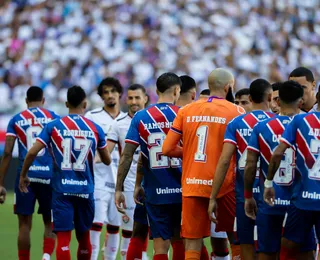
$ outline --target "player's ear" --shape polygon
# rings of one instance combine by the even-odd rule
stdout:
[[[280,107],[280,98],[277,98],[276,102],[279,107]]]
[[[269,99],[267,99],[270,104],[272,101],[272,92],[267,94],[269,95],[266,97]]]
[[[25,101],[28,106],[28,100],[29,99],[25,98]]]
[[[144,97],[144,104],[146,105],[148,102],[148,96],[146,94]]]
[[[45,98],[43,96],[42,100],[42,104],[43,106],[45,102]]]
[[[83,103],[83,104],[82,108],[85,109],[87,108],[87,102],[86,99]]]
[[[193,102],[196,98],[196,92],[192,92],[192,100]]]
[[[253,101],[250,95],[249,94],[249,99],[252,104],[253,102]]]
[[[298,102],[298,107],[301,108],[303,104],[303,98],[300,98]]]
[[[312,91],[315,91],[316,89],[316,81],[313,81],[312,84]]]
[[[67,102],[65,102],[66,107],[69,108],[69,103]]]

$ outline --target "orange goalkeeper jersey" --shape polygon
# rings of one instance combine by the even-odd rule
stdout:
[[[241,114],[245,113],[244,109],[229,102],[224,99],[213,97],[209,97],[208,99],[195,102],[180,109],[177,116],[174,121],[171,130],[182,135],[183,147],[182,174],[182,192],[183,196],[210,197],[213,179],[217,164],[222,151],[224,136],[227,125],[232,119]],[[235,160],[233,157],[227,175],[218,195],[220,197],[234,189],[234,180]]]

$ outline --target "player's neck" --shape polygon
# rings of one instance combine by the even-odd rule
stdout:
[[[261,110],[266,112],[270,111],[270,107],[269,107],[268,103],[264,103],[264,102],[262,103],[258,103],[260,104],[254,103],[252,105],[252,110]]]
[[[279,115],[287,116],[291,117],[289,116],[295,116],[293,115],[299,114],[300,110],[298,107],[283,107],[283,105],[280,109],[280,111]]]
[[[113,106],[115,107],[110,107],[105,105],[103,109],[112,117],[115,118],[119,115],[120,111],[120,106],[118,105]]]
[[[210,96],[214,96],[216,97],[225,99],[226,97],[226,93],[223,91],[214,90],[210,90]]]
[[[67,114],[72,114],[83,115],[84,113],[84,109],[80,108],[69,108],[69,113]]]
[[[176,103],[177,106],[182,107],[193,102],[192,101],[190,98],[191,97],[185,96],[181,97],[180,95],[180,97]]]
[[[42,107],[42,102],[29,102],[28,104],[28,108],[38,107]]]
[[[161,95],[158,100],[157,103],[171,103],[173,104],[175,102],[174,97],[165,95]]]

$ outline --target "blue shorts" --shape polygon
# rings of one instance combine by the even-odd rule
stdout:
[[[141,224],[148,225],[147,213],[146,208],[144,205],[136,204],[136,206],[134,212],[134,221],[137,222]]]
[[[287,213],[288,214],[284,230],[284,237],[289,240],[302,245],[302,250],[306,251],[316,250],[316,244],[314,230],[313,225],[317,234],[320,234],[320,211],[301,210],[292,205],[288,207]],[[304,247],[305,241],[308,241],[309,245]]]
[[[80,232],[84,232],[90,229],[92,225],[94,217],[94,201],[93,194],[88,194],[89,198],[83,198],[71,195],[64,195],[60,193],[53,191],[52,198],[53,196],[52,205],[52,209],[54,228],[54,232],[61,231],[69,231],[75,229]]]
[[[255,221],[246,216],[244,207],[244,203],[241,202],[239,203],[240,202],[236,203],[236,216],[237,232],[238,240],[240,244],[254,244],[254,231]]]
[[[161,204],[157,205],[148,203],[145,203],[152,237],[155,238],[160,238],[160,237],[164,240],[171,239],[174,235],[176,231],[180,235],[182,205],[181,203],[175,204]]]
[[[41,214],[49,217],[51,214],[52,191],[50,184],[46,184],[31,182],[28,188],[28,193],[24,193],[20,191],[18,186],[16,183],[15,190],[15,194],[14,213],[21,215],[33,215],[36,201],[37,199],[39,206],[38,210],[38,214]]]

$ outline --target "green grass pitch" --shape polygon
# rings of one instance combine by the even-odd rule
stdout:
[[[0,248],[0,253],[1,259],[12,260],[17,260],[17,245],[18,223],[17,217],[13,214],[13,210],[14,198],[13,193],[8,193],[5,204],[0,205],[0,235],[1,239]],[[34,260],[41,259],[42,255],[43,228],[42,220],[40,215],[34,214],[33,218],[33,222],[31,236],[31,255],[30,259]],[[76,239],[73,232],[71,244],[71,249],[72,259],[76,259],[77,243]],[[148,254],[150,260],[152,259],[153,247],[152,241],[149,241]],[[101,245],[104,239],[105,233],[105,227],[101,235]],[[205,242],[210,253],[211,251],[208,238]],[[117,260],[121,258],[118,252]],[[55,253],[51,259],[55,259]],[[102,259],[101,253],[98,259]]]

